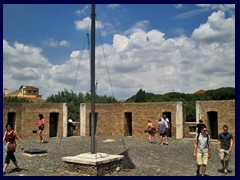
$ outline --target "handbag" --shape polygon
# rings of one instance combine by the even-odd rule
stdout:
[[[15,141],[12,143],[8,142],[8,135],[7,137],[7,142],[4,147],[4,150],[7,152],[15,152],[16,150],[16,142]]]
[[[16,143],[8,143],[8,146],[7,151],[10,152],[8,151],[12,152],[15,152],[16,148]]]
[[[4,146],[4,151],[7,152],[8,150],[8,141]]]

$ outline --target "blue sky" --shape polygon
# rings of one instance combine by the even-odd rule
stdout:
[[[214,89],[227,86],[235,87],[235,5],[205,4],[198,5],[187,4],[96,4],[97,19],[96,44],[96,78],[98,82],[97,93],[101,95],[112,95],[106,64],[107,64],[114,94],[117,99],[125,99],[135,94],[140,88],[148,92],[160,94],[173,91],[185,93],[191,93],[201,89]],[[17,89],[22,85],[32,85],[40,88],[40,93],[45,98],[65,89],[84,93],[89,91],[90,87],[89,53],[87,43],[84,45],[87,32],[91,33],[89,28],[91,10],[91,6],[84,4],[64,4],[60,5],[54,4],[39,5],[19,4],[5,4],[3,8],[3,86],[11,92]],[[77,73],[76,85],[73,84]],[[103,42],[102,46],[100,37]]]

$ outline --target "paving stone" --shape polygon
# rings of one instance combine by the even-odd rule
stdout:
[[[179,140],[171,139],[168,146],[155,144],[149,144],[147,138],[123,137],[124,143],[123,145],[122,137],[107,137],[96,137],[96,151],[105,153],[118,155],[119,154],[124,155],[123,168],[117,171],[115,170],[111,173],[106,174],[105,176],[194,176],[196,171],[196,159],[192,157],[194,141],[187,139]],[[25,149],[42,149],[47,150],[47,156],[29,157],[25,156],[18,145],[15,154],[19,165],[22,171],[10,171],[15,167],[11,161],[6,176],[80,176],[77,173],[65,171],[64,164],[61,159],[62,157],[69,156],[73,156],[84,153],[87,153],[91,151],[91,137],[68,137],[66,138],[47,138],[48,143],[44,143],[40,144],[36,139],[22,139]],[[229,169],[231,172],[226,175],[218,172],[221,167],[220,161],[217,152],[217,142],[212,143],[212,157],[210,158],[206,173],[209,176],[235,176],[235,146],[234,146],[231,159],[229,163]],[[117,140],[108,144],[102,142],[109,139]],[[86,176],[83,173],[82,176]]]

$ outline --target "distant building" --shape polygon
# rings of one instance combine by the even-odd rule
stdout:
[[[15,90],[14,92],[10,93],[9,93],[8,89],[4,88],[4,92],[3,96],[6,97],[16,97],[29,99],[33,101],[34,102],[41,102],[43,101],[42,96],[43,95],[39,95],[39,88],[32,86],[23,86],[23,85],[18,89],[20,90]]]
[[[205,90],[199,90],[195,92],[193,93],[195,94],[204,94],[205,92]]]

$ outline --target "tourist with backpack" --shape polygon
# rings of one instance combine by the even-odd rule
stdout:
[[[158,122],[157,128],[160,136],[160,143],[158,144],[163,145],[165,144],[168,145],[168,138],[166,130],[167,128],[167,122],[162,119],[164,118],[160,118]],[[165,138],[165,143],[163,143],[163,139]]]
[[[224,172],[226,175],[228,172],[228,163],[230,159],[233,146],[234,142],[233,140],[233,136],[232,134],[228,132],[228,126],[225,124],[223,127],[223,132],[219,134],[218,141],[218,152],[222,166],[222,173]]]
[[[197,158],[196,159],[197,164],[197,168],[196,175],[199,176],[200,174],[200,169],[202,166],[202,176],[205,176],[206,169],[208,162],[209,157],[210,159],[211,153],[211,148],[210,137],[207,133],[207,130],[206,125],[203,125],[201,128],[201,132],[198,134],[196,134],[194,145],[194,148],[193,157]]]

